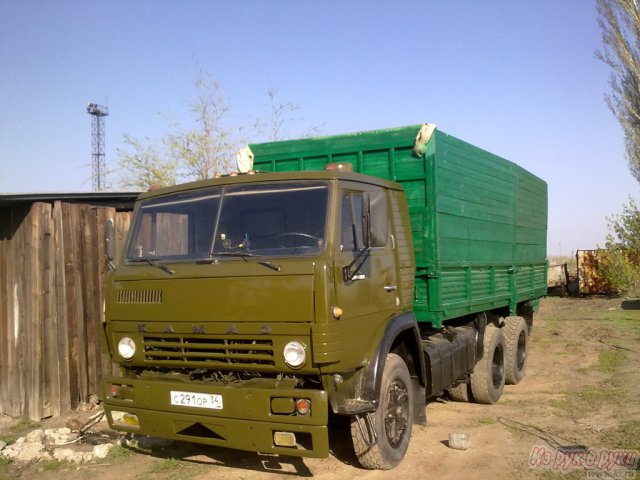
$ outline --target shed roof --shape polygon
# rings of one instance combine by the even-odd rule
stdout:
[[[88,204],[94,206],[113,207],[117,210],[132,210],[134,203],[140,192],[77,192],[75,193],[30,193],[8,194],[0,195],[0,208],[7,208],[21,204],[25,204],[39,202],[47,202],[51,203],[57,201]]]

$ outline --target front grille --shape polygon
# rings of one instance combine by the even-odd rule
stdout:
[[[186,336],[171,334],[157,334],[143,336],[143,345],[145,360],[158,365],[177,366],[189,366],[210,368],[215,367],[228,367],[232,365],[253,366],[274,366],[273,341],[266,339],[257,339],[245,336]]]
[[[119,290],[117,293],[117,303],[122,304],[160,304],[163,300],[162,290],[155,289],[157,290]]]

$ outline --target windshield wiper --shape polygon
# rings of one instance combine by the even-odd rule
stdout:
[[[258,258],[261,256],[248,252],[213,252],[211,254],[212,258],[199,260],[195,263],[200,264],[206,264],[215,263],[217,260],[213,257],[220,256],[227,256],[238,257],[242,258],[246,263],[248,258]],[[280,271],[282,267],[271,262],[267,260],[260,260],[256,262],[262,265],[275,271]]]
[[[177,272],[165,265],[159,262],[160,258],[146,257],[139,257],[141,258],[130,259],[131,262],[139,262],[137,263],[145,262],[152,266],[153,266],[162,270],[169,274],[173,275]]]
[[[221,256],[227,256],[240,257],[247,261],[247,257],[256,257],[256,255],[252,253],[246,252],[213,252],[210,254],[210,258],[206,259],[199,260],[195,263],[199,264],[203,264],[214,263],[218,260],[214,257]]]

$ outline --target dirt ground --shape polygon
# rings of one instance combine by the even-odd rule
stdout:
[[[452,402],[443,396],[426,405],[428,422],[426,427],[415,426],[407,455],[402,463],[392,471],[367,471],[358,467],[350,446],[348,426],[344,421],[335,421],[332,436],[332,455],[326,459],[299,459],[268,456],[217,448],[180,444],[144,451],[118,447],[104,460],[78,466],[70,465],[0,463],[0,479],[13,478],[47,480],[64,476],[66,480],[159,479],[283,479],[298,476],[324,480],[352,478],[373,479],[399,478],[413,480],[426,478],[451,479],[467,478],[493,479],[566,478],[640,478],[640,474],[627,469],[624,474],[605,469],[562,469],[560,465],[544,464],[538,468],[530,468],[530,454],[535,447],[534,456],[563,447],[578,449],[631,449],[640,452],[640,310],[637,303],[601,298],[546,298],[535,318],[526,377],[518,386],[506,386],[500,402],[494,406]],[[450,432],[470,433],[471,446],[466,452],[449,448],[447,439]],[[0,436],[16,430],[16,419],[0,418]],[[40,428],[62,427],[69,417],[42,421]],[[101,426],[93,430],[96,436],[107,434]],[[76,414],[81,419],[95,411]]]

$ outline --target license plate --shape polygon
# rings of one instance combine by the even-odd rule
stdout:
[[[182,391],[170,391],[170,405],[179,406],[212,409],[219,410],[223,409],[223,402],[222,395],[214,394],[207,394]]]

